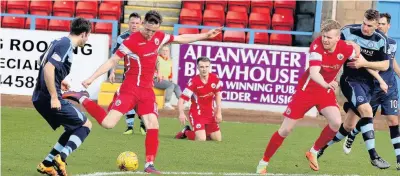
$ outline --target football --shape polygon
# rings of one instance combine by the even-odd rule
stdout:
[[[118,168],[122,171],[134,171],[138,169],[139,165],[138,158],[135,152],[127,151],[120,154],[117,159],[117,164]]]

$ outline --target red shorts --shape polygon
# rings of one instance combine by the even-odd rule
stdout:
[[[303,91],[299,90],[301,91],[297,91],[293,94],[291,102],[288,105],[286,111],[282,114],[286,117],[293,119],[300,119],[304,117],[305,113],[309,111],[312,107],[316,106],[319,112],[326,107],[333,106],[339,107],[338,106],[336,98],[334,91],[327,92],[321,92]]]
[[[207,135],[220,130],[218,123],[215,121],[215,117],[207,117],[198,115],[194,113],[190,113],[189,116],[189,120],[191,124],[193,131],[205,130],[206,134]]]
[[[158,111],[157,104],[155,100],[155,96],[154,92],[152,88],[145,88],[141,87],[131,86],[129,89],[129,91],[120,89],[122,90],[117,91],[114,95],[113,101],[109,104],[108,111],[112,110],[116,110],[122,113],[123,114],[125,114],[134,108],[135,108],[136,113],[140,116],[153,113],[154,114],[158,117]]]

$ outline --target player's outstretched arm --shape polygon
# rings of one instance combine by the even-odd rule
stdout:
[[[360,56],[358,58],[354,58],[352,62],[348,62],[347,65],[348,66],[351,68],[358,69],[363,67],[366,68],[373,69],[371,70],[386,71],[389,67],[389,60],[378,61],[372,62],[367,61],[362,55],[358,55]]]
[[[110,83],[114,83],[115,81],[115,69],[117,68],[113,67],[110,71],[109,80]]]
[[[55,66],[51,63],[49,62],[45,64],[44,71],[44,77],[45,83],[51,97],[51,108],[59,110],[61,109],[61,104],[58,98],[58,97],[55,85]]]
[[[323,87],[327,89],[331,89],[335,90],[335,87],[326,82],[321,74],[320,75],[321,66],[311,66],[309,72],[310,70],[310,75],[311,79]]]
[[[177,43],[184,44],[199,41],[204,40],[215,37],[216,36],[222,31],[222,27],[218,27],[220,28],[213,29],[207,32],[208,33],[192,34],[186,34],[175,36],[174,37],[174,41],[172,42]]]
[[[185,120],[186,122],[187,118],[184,112],[184,106],[185,100],[183,98],[179,98],[178,103],[178,105],[179,117],[178,117],[180,122],[181,122],[182,125],[185,125]]]
[[[383,60],[385,61],[381,61],[371,62],[367,61],[364,67],[367,68],[369,68],[375,70],[381,71],[385,71],[389,68],[389,64],[390,64],[389,60]]]
[[[221,92],[217,92],[216,95],[216,119],[217,123],[223,122],[222,121],[222,110],[221,103],[222,101]]]
[[[111,69],[115,67],[118,61],[119,60],[122,58],[115,54],[114,55],[98,68],[93,75],[82,83],[82,85],[86,88],[95,80],[100,76],[107,72]]]
[[[376,79],[377,79],[380,85],[380,88],[386,93],[387,93],[388,87],[388,86],[381,76],[380,77],[379,71],[370,69],[367,69],[368,72]]]

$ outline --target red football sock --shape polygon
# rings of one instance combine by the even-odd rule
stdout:
[[[186,137],[187,135],[188,140],[195,140],[195,132],[190,130],[186,130],[185,133]]]
[[[263,159],[265,162],[269,162],[270,158],[274,155],[277,150],[281,145],[285,138],[279,135],[278,131],[276,131],[272,136],[266,149],[264,155]]]
[[[100,125],[103,121],[104,119],[107,115],[106,111],[96,103],[91,100],[92,99],[86,98],[82,103],[83,106],[91,116],[95,118]]]
[[[333,139],[337,132],[337,131],[332,130],[329,126],[328,124],[323,130],[320,135],[319,137],[314,144],[314,150],[318,151],[326,145],[329,141]]]
[[[159,130],[157,129],[148,129],[146,135],[145,143],[146,153],[146,162],[153,162],[155,159],[157,153],[159,142],[158,138],[158,134]]]

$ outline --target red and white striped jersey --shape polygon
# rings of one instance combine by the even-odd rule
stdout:
[[[221,91],[222,87],[222,82],[221,82],[216,74],[210,73],[209,76],[208,81],[206,84],[202,82],[199,75],[194,76],[193,78],[189,80],[185,89],[181,95],[180,97],[188,102],[190,98],[192,103],[191,105],[190,112],[190,113],[194,113],[203,116],[213,117],[213,111],[214,107],[213,104],[215,96],[217,92]]]
[[[313,66],[320,66],[321,68],[320,72],[326,82],[329,83],[333,81],[336,77],[342,66],[347,59],[353,59],[356,54],[354,48],[350,45],[346,44],[344,40],[339,40],[335,49],[334,52],[330,52],[324,49],[322,42],[322,37],[320,36],[314,40],[310,46],[309,53],[310,53],[309,58],[309,67],[306,71],[301,77],[297,86],[297,90],[310,91],[325,91],[327,90],[311,79],[310,76],[309,68]]]
[[[153,77],[155,72],[157,56],[158,56],[158,50],[164,45],[173,41],[174,39],[173,35],[166,34],[160,31],[157,31],[150,40],[146,40],[143,35],[139,32],[132,33],[127,39],[125,39],[119,48],[115,53],[122,58],[125,56],[127,57],[125,65],[127,69],[125,73],[125,79],[124,81],[125,85],[133,85],[141,87],[149,88],[153,88]]]

